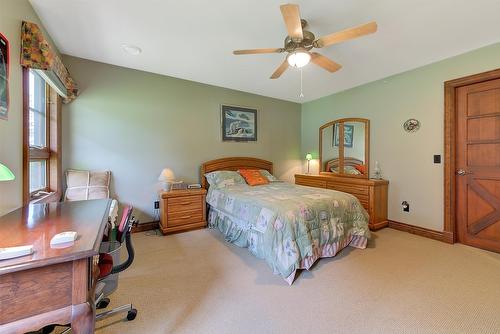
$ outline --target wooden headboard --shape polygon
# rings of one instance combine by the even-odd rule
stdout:
[[[254,169],[263,169],[269,171],[271,174],[273,171],[273,163],[262,159],[253,158],[249,157],[227,157],[229,158],[224,158],[208,161],[201,165],[201,186],[206,189],[208,189],[209,185],[206,179],[205,174],[215,171],[227,170],[228,171],[236,171],[239,169],[251,168]]]
[[[344,166],[350,166],[354,167],[357,165],[362,165],[365,163],[364,162],[358,159],[351,157],[345,157],[344,160]],[[325,167],[325,171],[330,172],[332,167],[333,168],[338,168],[339,164],[339,160],[340,159],[336,158],[326,162]]]

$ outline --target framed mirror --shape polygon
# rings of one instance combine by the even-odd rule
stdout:
[[[369,178],[369,162],[370,120],[362,118],[343,118],[327,123],[320,127],[319,132],[319,152],[320,174],[345,176],[363,178]]]

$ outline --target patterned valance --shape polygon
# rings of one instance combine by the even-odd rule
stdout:
[[[52,83],[58,88],[57,90],[64,98],[63,102],[67,103],[76,98],[78,94],[78,88],[68,71],[57,54],[53,50],[40,29],[37,24],[23,21],[21,35],[21,66],[37,70],[53,72],[60,81],[60,83]],[[59,89],[61,83],[64,89]],[[54,77],[49,75],[48,77]]]

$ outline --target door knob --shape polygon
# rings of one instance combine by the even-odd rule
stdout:
[[[457,175],[462,176],[468,174],[470,174],[470,172],[465,171],[467,170],[462,169],[458,169],[456,173]]]

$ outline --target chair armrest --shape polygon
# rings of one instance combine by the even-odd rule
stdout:
[[[135,252],[132,244],[131,235],[131,230],[132,226],[136,226],[138,222],[134,221],[133,222],[128,229],[125,236],[125,242],[128,255],[127,260],[117,265],[112,268],[111,274],[115,274],[125,270],[131,265],[133,261],[135,256]]]

